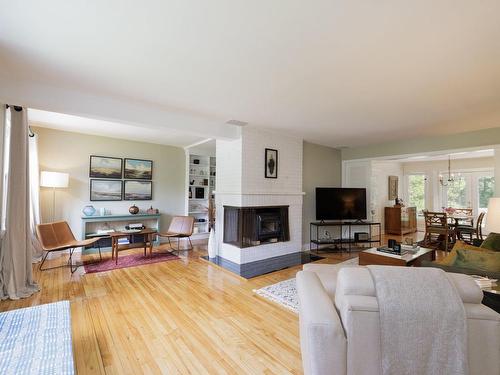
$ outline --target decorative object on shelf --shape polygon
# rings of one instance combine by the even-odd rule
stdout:
[[[124,173],[124,179],[152,180],[153,165],[153,161],[149,160],[135,159],[125,158]]]
[[[189,192],[188,193],[189,199],[192,199],[192,190],[190,186],[189,188]]]
[[[90,167],[89,178],[101,178],[122,179],[122,168],[123,160],[120,158],[90,155]]]
[[[448,156],[448,177],[445,183],[445,180],[442,174],[439,175],[439,182],[441,186],[445,187],[454,182],[455,180],[454,174],[452,173],[451,172],[451,158],[452,157]]]
[[[198,159],[193,159],[193,164],[200,164],[200,160]]]
[[[189,183],[191,184],[189,185],[194,185],[195,181],[194,179],[192,181],[191,179]]]
[[[391,200],[396,200],[398,197],[398,176],[389,176],[388,179],[388,199]]]
[[[210,259],[216,258],[217,254],[216,248],[215,233],[215,229],[211,227],[208,242],[207,251],[208,249],[208,255]]]
[[[150,207],[147,211],[146,210],[147,214],[157,214],[159,213],[159,209],[156,209],[151,206]]]
[[[96,212],[96,211],[95,207],[91,205],[87,205],[82,209],[82,213],[86,216],[93,216]]]
[[[123,185],[121,180],[110,180],[94,179],[90,179],[90,201],[122,201],[122,185]]]
[[[100,210],[100,214],[101,216],[105,216],[106,214],[106,209],[103,207],[101,207]]]
[[[69,184],[69,174],[65,173],[56,172],[42,171],[41,173],[40,184],[41,187],[47,187],[52,188],[53,195],[52,200],[52,204],[51,221],[55,221],[56,217],[55,218],[56,198],[56,188],[67,188]]]
[[[395,203],[394,207],[404,207],[404,204],[402,199],[401,198],[397,198],[395,199]]]
[[[265,151],[265,178],[274,178],[276,179],[278,175],[278,151],[274,149],[270,149],[266,148]]]
[[[139,213],[139,209],[135,204],[133,205],[129,208],[129,213],[133,215],[137,214]]]
[[[204,186],[208,186],[209,184],[209,180],[208,179],[204,179],[203,182],[203,184]]]
[[[152,181],[125,180],[124,189],[124,200],[152,200]]]

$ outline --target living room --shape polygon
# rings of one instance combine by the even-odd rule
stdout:
[[[310,4],[149,2],[141,6],[113,1],[105,4],[10,4],[0,16],[0,133],[2,149],[0,289],[0,373],[30,374],[53,373],[109,374],[113,373],[386,374],[416,373],[500,374],[499,256],[500,234],[500,143],[498,27],[496,3],[438,2],[369,4],[315,2]]]

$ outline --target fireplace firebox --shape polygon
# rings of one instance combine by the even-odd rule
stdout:
[[[286,241],[290,241],[288,213],[288,206],[266,206],[246,207],[224,206],[224,226],[223,241],[241,248],[256,246],[267,243]]]

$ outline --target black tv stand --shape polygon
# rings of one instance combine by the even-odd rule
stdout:
[[[358,221],[350,222],[336,221],[326,222],[322,220],[322,221],[310,223],[310,251],[315,250],[317,254],[320,251],[326,251],[331,250],[336,251],[340,250],[341,252],[345,249],[345,245],[347,245],[347,249],[350,253],[352,245],[367,244],[377,244],[381,247],[381,223],[357,220]],[[319,229],[322,227],[338,227],[340,230],[340,235],[335,238],[320,238]],[[362,240],[354,241],[352,229],[354,227],[359,227],[364,226],[368,227],[368,232],[369,236],[368,240]],[[343,237],[344,227],[347,227],[349,232],[347,238]],[[374,234],[374,227],[379,229]],[[332,245],[334,246],[323,247],[323,245]]]

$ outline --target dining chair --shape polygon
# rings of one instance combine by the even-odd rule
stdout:
[[[177,252],[182,251],[192,250],[193,246],[190,237],[192,236],[194,228],[194,218],[189,216],[177,216],[173,217],[167,232],[158,232],[157,235],[161,237],[166,237],[172,250]],[[190,248],[186,249],[180,249],[180,238],[187,238],[190,244]],[[171,242],[171,238],[177,238],[177,249],[173,248]]]
[[[472,208],[455,208],[454,211],[454,216],[466,216],[469,218],[461,218],[457,220],[456,220],[460,226],[467,226],[474,227],[473,210]]]
[[[73,269],[72,256],[75,249],[81,247],[83,248],[97,243],[98,247],[100,260],[102,260],[101,250],[99,243],[99,238],[94,238],[78,241],[74,236],[69,225],[66,221],[40,224],[36,226],[36,233],[45,254],[39,267],[41,271],[62,267],[62,266],[43,268],[45,262],[49,253],[57,251],[70,250],[70,255],[68,261],[71,271],[73,274],[79,266],[74,267]]]
[[[472,244],[475,238],[476,239],[482,242],[483,238],[482,229],[482,224],[485,217],[485,212],[481,212],[477,220],[475,228],[469,225],[458,225],[455,229],[456,234],[457,238],[462,239],[460,240],[465,240],[464,235],[469,235],[469,241],[465,241]]]
[[[454,231],[450,227],[448,223],[448,217],[446,213],[440,212],[436,212],[424,211],[425,227],[425,233],[424,240],[425,246],[432,246],[437,249],[437,248],[441,248],[448,252],[450,243],[454,242]]]

